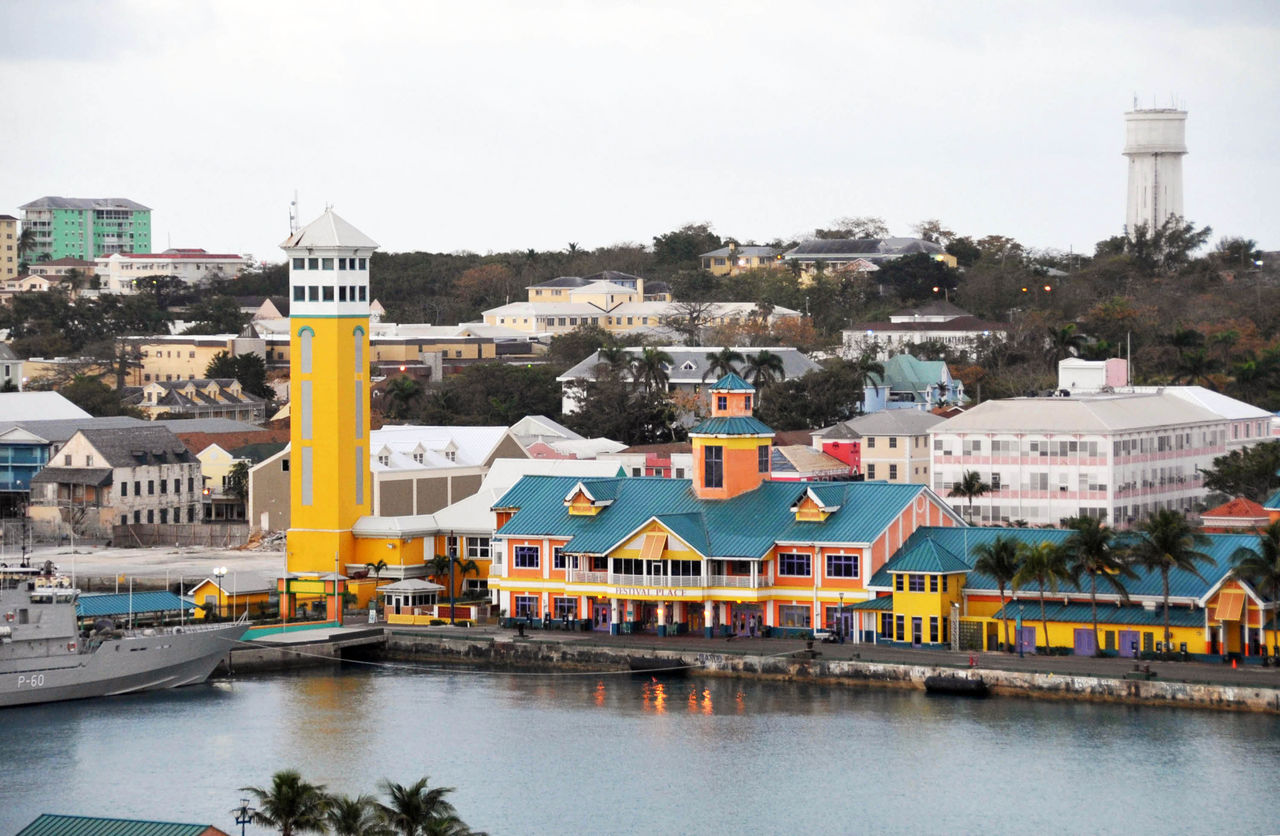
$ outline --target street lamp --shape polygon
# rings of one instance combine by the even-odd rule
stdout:
[[[241,825],[241,836],[245,836],[245,826],[252,821],[254,809],[250,807],[247,798],[240,798],[240,806],[232,811],[235,815],[235,823]]]
[[[452,627],[455,622],[454,581],[454,566],[457,561],[458,550],[457,541],[451,532],[448,540],[449,574],[450,624]]]
[[[843,640],[844,636],[845,620],[843,608],[843,602],[844,594],[842,590],[838,594],[839,605],[837,626],[837,637]]]
[[[219,588],[220,597],[225,603],[227,600],[226,592],[223,584],[223,580],[228,573],[228,568],[224,566],[214,568],[213,573]],[[220,607],[218,615],[222,615]]]

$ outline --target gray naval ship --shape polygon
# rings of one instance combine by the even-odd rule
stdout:
[[[203,682],[247,629],[247,621],[207,625],[188,625],[120,631],[107,623],[84,635],[77,628],[76,604],[80,590],[50,584],[50,579],[40,577],[39,569],[0,568],[0,707],[88,698],[178,687]]]

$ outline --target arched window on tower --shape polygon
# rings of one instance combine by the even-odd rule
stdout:
[[[300,349],[300,372],[304,374],[310,374],[312,371],[312,343],[314,336],[314,331],[309,327],[304,327],[298,332]]]
[[[356,326],[353,332],[354,350],[354,371],[357,377],[362,377],[366,371],[365,367],[364,346],[365,330],[360,326]]]

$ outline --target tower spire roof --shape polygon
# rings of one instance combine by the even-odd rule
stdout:
[[[324,212],[321,216],[290,236],[280,245],[282,249],[313,248],[362,248],[377,249],[377,243],[329,209]]]

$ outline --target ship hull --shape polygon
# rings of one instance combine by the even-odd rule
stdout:
[[[241,622],[157,631],[152,635],[136,635],[107,639],[91,651],[54,656],[39,660],[27,659],[0,661],[0,707],[6,707],[116,695],[179,687],[205,681],[248,627]]]

